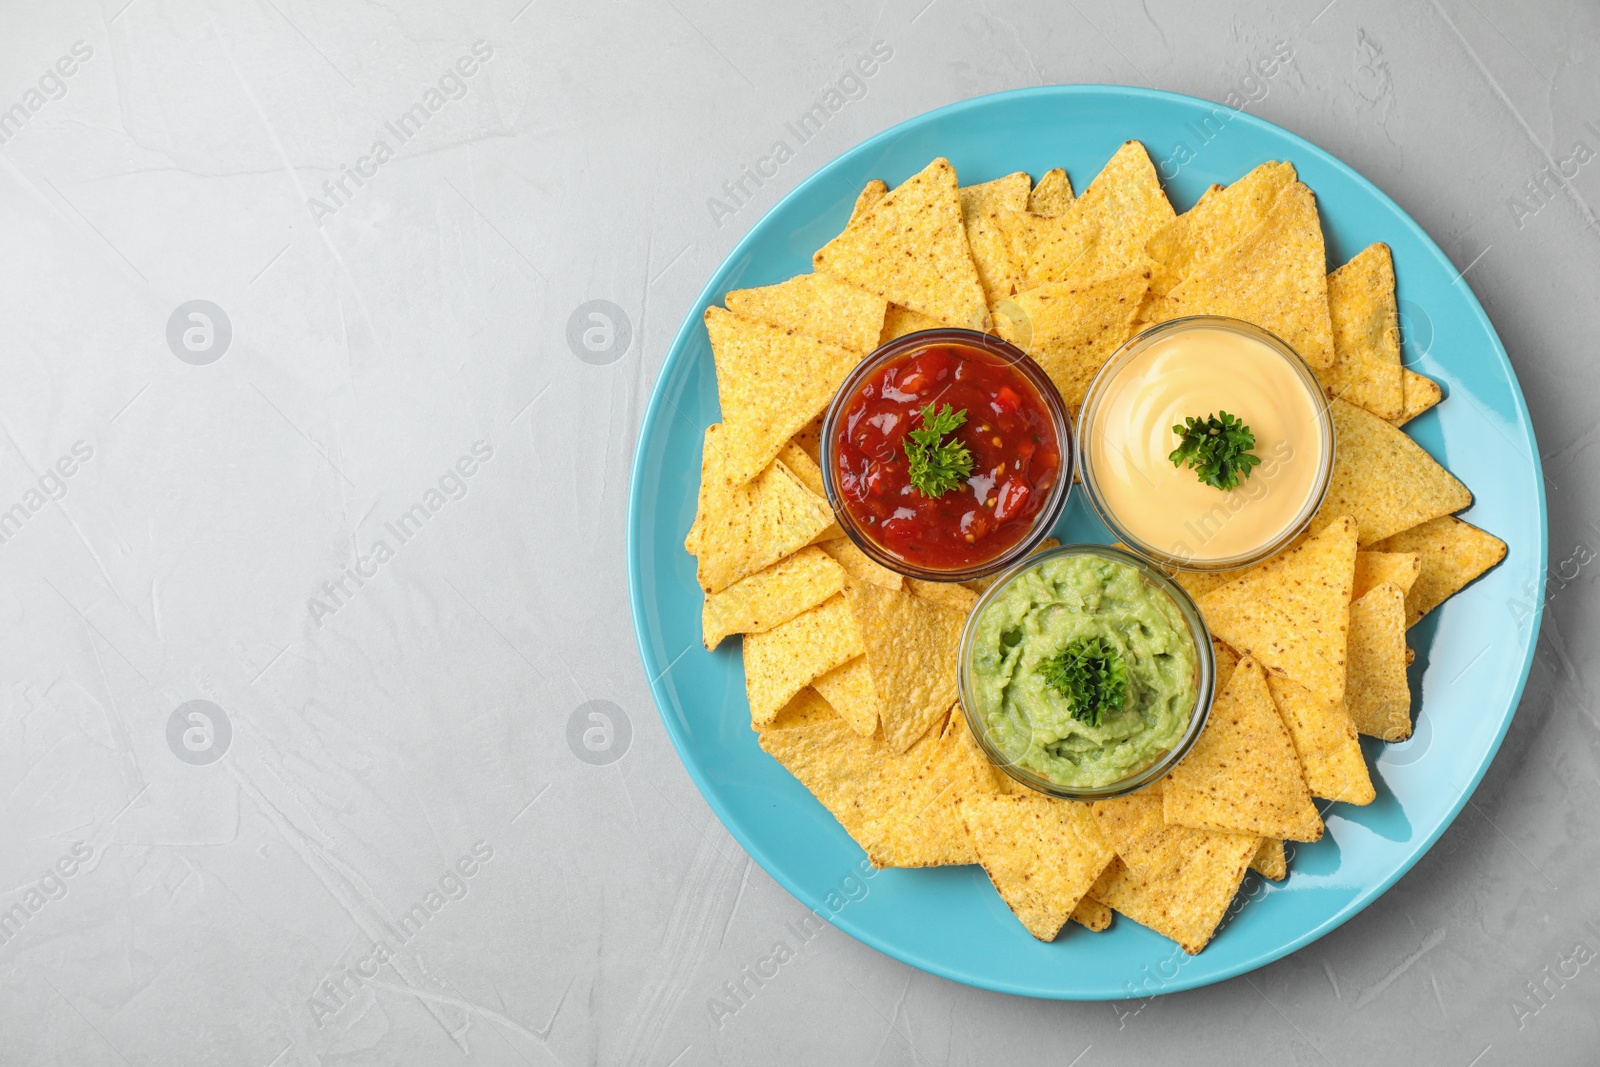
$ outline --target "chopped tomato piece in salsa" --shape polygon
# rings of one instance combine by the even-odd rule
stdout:
[[[964,570],[1001,556],[1030,534],[1061,473],[1061,446],[1049,408],[1029,378],[1002,357],[979,348],[939,342],[889,361],[864,379],[836,420],[832,471],[841,500],[859,530],[889,554],[926,570]],[[930,497],[913,483],[907,435],[924,427],[924,413],[942,413],[947,406],[965,421],[939,438],[939,445],[959,444],[970,457],[970,468],[954,489]]]

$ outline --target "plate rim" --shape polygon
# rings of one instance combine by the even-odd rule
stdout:
[[[1450,273],[1457,269],[1428,231],[1384,191],[1350,165],[1302,136],[1243,110],[1195,96],[1151,88],[1101,83],[1073,83],[1017,88],[971,97],[913,115],[835,154],[799,182],[751,224],[713,270],[672,339],[653,383],[635,443],[626,513],[626,556],[630,615],[636,644],[657,712],[680,763],[719,822],[762,869],[799,902],[815,911],[822,905],[780,873],[766,848],[750,838],[725,809],[698,763],[686,756],[687,740],[664,708],[672,705],[664,681],[667,672],[651,653],[645,629],[638,515],[644,488],[645,444],[666,407],[665,388],[706,308],[717,301],[717,280],[727,267],[750,251],[762,223],[816,183],[824,182],[846,159],[931,120],[953,116],[1002,99],[1046,98],[1077,95],[1129,97],[1168,105],[1176,103],[1228,110],[1231,119],[1287,139],[1295,148],[1352,177],[1360,187],[1397,213],[1418,235],[1424,248]],[[1162,996],[1223,982],[1276,962],[1335,930],[1371,905],[1415,866],[1459,816],[1496,757],[1522,700],[1535,656],[1545,607],[1543,596],[1534,611],[1526,649],[1509,707],[1482,761],[1437,827],[1385,878],[1361,888],[1355,898],[1332,915],[1284,943],[1215,972],[1176,978],[1144,996]],[[827,918],[830,924],[886,956],[923,971],[968,986],[1037,999],[1094,1002],[1119,1000],[1127,997],[1068,991],[1050,991],[967,974],[929,957],[921,950],[890,945],[843,912]],[[1515,369],[1497,332],[1469,283],[1462,286],[1467,302],[1505,368],[1516,412],[1527,429],[1539,513],[1538,588],[1542,590],[1548,579],[1548,512],[1542,465],[1534,424]]]

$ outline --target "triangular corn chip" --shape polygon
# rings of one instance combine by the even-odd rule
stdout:
[[[1282,189],[1297,178],[1291,163],[1265,162],[1227,187],[1213,185],[1195,206],[1160,229],[1145,244],[1145,253],[1155,262],[1150,291],[1159,298],[1164,296],[1194,270],[1237,243],[1258,226],[1270,211]]]
[[[774,463],[747,485],[731,486],[722,473],[724,458],[724,426],[716,423],[706,430],[698,511],[691,535],[698,560],[698,579],[705,593],[715,593],[799,550],[833,523],[833,515],[826,502],[805,488],[780,464]]]
[[[1251,656],[1276,673],[1284,674],[1334,702],[1342,700],[1345,692],[1345,654],[1356,545],[1356,524],[1344,515],[1290,551],[1205,594],[1198,602],[1211,632],[1239,652]]]
[[[1121,859],[1139,878],[1154,879],[1180,862],[1183,851],[1194,842],[1193,832],[1187,828],[1167,825],[1164,817],[1163,780],[1132,794],[1093,803],[1092,811],[1103,834]]]
[[[836,276],[949,325],[980,329],[988,328],[988,313],[981,283],[967,243],[955,171],[942,157],[873,204],[812,257],[815,270]]]
[[[1293,182],[1283,188],[1267,217],[1235,245],[1218,254],[1184,278],[1145,318],[1152,323],[1190,315],[1219,315],[1239,318],[1268,330],[1287,342],[1314,369],[1332,365],[1334,354],[1328,310],[1324,243],[1313,195],[1303,183]]]
[[[1258,849],[1260,839],[1254,835],[1222,833],[1186,829],[1181,861],[1152,879],[1140,879],[1120,860],[1114,860],[1090,890],[1090,895],[1136,922],[1177,942],[1187,954],[1197,954],[1210,942]]]
[[[999,894],[1033,936],[1042,941],[1053,941],[1113,856],[1110,846],[1104,841],[1086,804],[1035,795],[1027,796],[970,795],[961,801],[961,812],[982,864]]]
[[[1336,362],[1318,374],[1330,396],[1338,396],[1389,421],[1400,418],[1404,408],[1398,312],[1391,252],[1386,244],[1376,242],[1326,277]]]
[[[1071,919],[1093,932],[1102,932],[1111,925],[1113,911],[1107,906],[1085,895],[1074,909]]]
[[[1046,216],[1057,216],[1065,213],[1074,201],[1074,193],[1069,179],[1064,169],[1055,168],[1046,172],[1030,192],[1026,207],[1029,212]]]
[[[896,304],[891,304],[888,308],[880,335],[879,342],[880,346],[905,335],[926,330],[943,328],[945,324],[928,316]]]
[[[816,464],[820,465],[822,457],[821,444],[821,432],[823,416],[819,415],[794,435],[791,439],[790,443],[804,452]]]
[[[1413,625],[1436,607],[1503,559],[1507,550],[1506,542],[1451,515],[1426,522],[1385,539],[1373,547],[1387,553],[1416,553],[1420,560],[1420,574],[1406,592],[1407,627]]]
[[[1320,840],[1324,827],[1311,798],[1292,739],[1274,705],[1260,666],[1252,659],[1243,659],[1212,707],[1207,723],[1189,754],[1169,773],[1163,788],[1164,816],[1167,823],[1202,829],[1249,833],[1301,841]]]
[[[1357,552],[1352,593],[1352,599],[1358,599],[1373,587],[1382,582],[1388,581],[1408,592],[1419,577],[1421,570],[1421,555],[1416,552],[1395,552],[1362,550]]]
[[[888,187],[882,179],[872,179],[865,185],[854,203],[850,217],[849,222],[855,221],[888,192]]]
[[[1292,739],[1312,796],[1363,805],[1375,799],[1375,791],[1360,747],[1356,728],[1344,705],[1330,703],[1297,683],[1277,676],[1269,676],[1267,680],[1273,700]]]
[[[1225,643],[1213,638],[1212,642],[1215,667],[1215,692],[1220,693],[1227,685],[1240,661],[1238,653]]]
[[[1350,717],[1359,733],[1392,742],[1403,741],[1411,735],[1410,692],[1406,670],[1405,615],[1405,594],[1391,583],[1381,583],[1350,605],[1349,653],[1348,660],[1349,682],[1345,701]]]
[[[997,306],[995,324],[1000,336],[1023,349],[1047,372],[1074,416],[1083,401],[1092,379],[1109,356],[1131,335],[1132,325],[1148,285],[1149,270],[1142,268],[1085,282],[1060,282],[1037,286]]]
[[[711,306],[704,315],[712,345],[724,428],[726,462],[723,475],[734,485],[743,485],[767,466],[790,439],[826,408],[835,391],[861,358],[861,354],[786,330],[739,317],[724,309]]]
[[[964,615],[931,601],[861,582],[847,584],[844,594],[864,647],[879,707],[885,741],[892,751],[904,751],[956,701],[956,662]]]
[[[935,582],[906,577],[906,589],[913,595],[938,603],[965,616],[976,604],[979,598],[977,594],[958,583]]]
[[[1408,368],[1402,368],[1403,411],[1400,417],[1392,422],[1396,425],[1402,425],[1439,403],[1442,398],[1442,391],[1437,382]]]
[[[817,547],[805,547],[795,554],[720,591],[706,596],[702,614],[703,641],[707,649],[714,649],[728,634],[766,631],[821,603],[842,589],[846,575],[842,568]]]
[[[973,775],[956,735],[935,728],[904,753],[891,753],[879,741],[856,734],[832,709],[821,715],[815,709],[829,707],[821,697],[807,689],[760,738],[760,745],[808,788],[862,848],[876,867],[908,867],[975,863],[977,856],[960,815],[959,802],[975,790]]]
[[[1346,263],[1328,275],[1330,314],[1336,352],[1390,365],[1401,364],[1399,320],[1392,252],[1387,244],[1379,242],[1370,245]]]
[[[861,654],[813,680],[812,686],[857,733],[871,738],[877,731],[879,723],[879,705],[865,657]]]
[[[1054,282],[1083,282],[1111,273],[1122,273],[1139,264],[1146,241],[1175,217],[1149,156],[1139,141],[1126,142],[1067,211],[1058,216],[1001,212],[1001,221],[1010,235],[1021,276],[1019,291]]]
[[[904,581],[901,575],[874,562],[847,536],[823,542],[819,546],[839,563],[851,576],[859,580],[897,591],[903,589]]]
[[[1028,199],[1031,180],[1025,172],[1017,172],[999,179],[958,189],[969,248],[989,306],[1013,293],[1017,272],[1012,257],[1008,235],[994,213],[1002,209],[1014,211],[1025,209]]]
[[[1368,412],[1338,399],[1329,402],[1336,435],[1335,460],[1329,486],[1316,523],[1323,521],[1321,517],[1352,516],[1359,525],[1359,542],[1364,548],[1426,521],[1461,510],[1472,504],[1472,493],[1405,433]]]
[[[877,347],[887,304],[882,297],[826,275],[802,274],[781,283],[757,288],[730,291],[724,298],[726,308],[740,317],[757,321],[863,354]]]
[[[789,701],[815,679],[862,652],[862,642],[842,596],[837,595],[770,630],[745,636],[743,658],[747,694],[753,728],[760,730],[770,725]]]
[[[1279,881],[1287,876],[1287,858],[1284,843],[1281,839],[1263,838],[1250,864],[1250,869],[1254,870],[1270,880]]]

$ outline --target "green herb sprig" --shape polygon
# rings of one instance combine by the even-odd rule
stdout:
[[[1256,443],[1254,435],[1242,421],[1223,410],[1203,418],[1187,417],[1184,425],[1174,425],[1172,429],[1179,438],[1179,446],[1168,455],[1175,466],[1187,465],[1196,472],[1201,482],[1228,492],[1238,487],[1262,460],[1251,452]]]
[[[1120,711],[1126,699],[1127,681],[1125,664],[1119,651],[1099,637],[1077,638],[1054,656],[1042,661],[1038,669],[1046,684],[1069,700],[1072,717],[1092,727],[1098,727],[1105,716]]]
[[[944,436],[952,433],[967,421],[966,410],[954,411],[948,403],[938,412],[931,402],[920,411],[922,426],[908,432],[904,448],[909,467],[909,479],[913,487],[925,497],[935,499],[957,488],[970,475],[974,461],[967,447],[956,439],[941,441]]]

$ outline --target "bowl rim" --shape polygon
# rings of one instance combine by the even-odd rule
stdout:
[[[991,763],[1015,780],[1033,790],[1060,799],[1087,801],[1111,799],[1135,793],[1164,777],[1186,757],[1205,728],[1216,694],[1216,663],[1210,632],[1194,599],[1156,563],[1134,551],[1111,545],[1080,542],[1062,545],[1040,552],[1017,564],[989,587],[969,612],[962,631],[958,655],[958,695],[972,736]],[[1147,582],[1166,595],[1188,628],[1196,653],[1196,698],[1187,726],[1176,744],[1140,770],[1103,786],[1066,786],[1015,764],[989,736],[988,720],[979,712],[970,675],[979,620],[990,604],[1022,575],[1057,559],[1086,556],[1103,559],[1134,568]]]
[[[1075,427],[1057,387],[1044,369],[1019,347],[992,334],[959,327],[940,327],[908,333],[878,346],[857,365],[839,386],[825,411],[820,432],[821,468],[826,499],[845,535],[873,562],[905,577],[934,582],[961,582],[997,574],[1028,556],[1048,536],[1067,503],[1078,467]],[[1047,501],[1034,516],[1033,525],[1026,535],[991,560],[957,569],[923,568],[905,560],[876,543],[859,525],[845,502],[835,480],[835,430],[839,418],[866,378],[890,361],[938,344],[976,349],[1000,358],[1027,379],[1049,414],[1057,436],[1062,465]]]
[[[1292,346],[1272,332],[1242,319],[1217,315],[1194,315],[1177,318],[1146,328],[1122,343],[1096,372],[1080,408],[1076,428],[1080,440],[1090,440],[1110,384],[1135,357],[1168,335],[1201,330],[1220,330],[1252,338],[1277,353],[1296,372],[1315,410],[1321,457],[1311,491],[1292,521],[1266,542],[1252,551],[1204,560],[1166,550],[1143,539],[1119,520],[1100,489],[1092,448],[1083,448],[1078,466],[1084,489],[1097,515],[1115,537],[1148,558],[1175,570],[1214,572],[1239,569],[1265,561],[1285,549],[1309,527],[1326,498],[1335,462],[1336,442],[1329,399],[1311,367]]]

